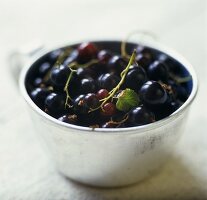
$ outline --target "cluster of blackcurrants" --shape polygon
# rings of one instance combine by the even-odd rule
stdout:
[[[66,54],[66,50],[57,50],[49,54],[48,60],[43,62],[38,65],[35,77],[30,80],[28,92],[30,96],[37,106],[50,115],[64,122],[81,126],[106,128],[127,127],[145,125],[164,118],[170,115],[176,110],[185,102],[189,95],[186,87],[186,83],[180,83],[178,78],[182,77],[182,69],[179,63],[175,63],[172,58],[163,53],[154,54],[153,50],[142,46],[137,47],[136,61],[129,68],[121,86],[114,96],[108,100],[102,105],[103,99],[108,97],[110,93],[120,82],[123,77],[120,74],[127,66],[129,59],[117,53],[106,50],[100,49],[93,43],[87,42],[79,45],[78,47],[71,50]],[[136,92],[139,98],[139,105],[132,108],[127,112],[117,109],[116,104],[119,93],[127,88],[131,89]]]

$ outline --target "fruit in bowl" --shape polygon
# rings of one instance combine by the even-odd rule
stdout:
[[[101,43],[85,42],[72,47],[59,49],[51,52],[36,64],[32,74],[28,77],[27,89],[30,96],[37,106],[50,115],[63,122],[80,126],[99,128],[121,128],[145,125],[162,119],[170,115],[178,109],[187,100],[190,93],[192,82],[190,74],[183,68],[182,64],[176,61],[168,55],[155,49],[140,45],[134,45],[133,47],[112,49],[108,46],[104,47]]]
[[[49,51],[37,56],[25,65],[20,77],[20,90],[27,103],[35,130],[43,139],[59,171],[66,176],[73,180],[94,186],[109,187],[123,186],[135,183],[150,175],[164,163],[166,162],[176,146],[176,144],[183,132],[188,112],[197,92],[197,79],[192,66],[181,56],[175,52],[159,44],[142,45],[128,42],[124,44],[120,41],[93,41],[85,43],[71,45]]]

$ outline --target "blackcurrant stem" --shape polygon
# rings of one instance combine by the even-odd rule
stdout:
[[[52,68],[55,67],[59,66],[60,68],[60,66],[66,57],[71,53],[73,49],[69,47],[68,48],[64,50],[64,52],[59,55],[57,60],[54,64]],[[51,71],[50,69],[43,78],[43,82],[47,82],[45,81],[49,80]]]
[[[70,80],[71,80],[73,75],[76,71],[76,70],[69,69],[71,70],[71,72],[69,76],[65,85],[64,90],[66,93],[66,95],[65,108],[68,104],[68,100],[72,100],[72,99],[69,94],[68,88]]]
[[[67,48],[59,55],[57,60],[53,66],[53,67],[58,66],[60,66],[67,56],[69,56],[69,55],[72,51],[73,49],[69,47]]]
[[[79,64],[75,61],[69,64],[69,68],[74,68],[75,69],[82,68],[86,68],[93,64],[95,64],[99,62],[97,59],[92,59],[92,60],[85,64]]]
[[[76,61],[69,64],[68,67],[70,68],[71,72],[69,76],[65,85],[64,90],[66,92],[66,96],[65,107],[67,106],[71,106],[68,104],[68,100],[72,100],[72,99],[69,94],[68,88],[70,81],[71,80],[73,75],[77,70],[77,69],[82,67],[83,68],[89,67],[90,65],[98,63],[98,60],[96,59],[94,59],[89,62],[85,64],[81,65],[76,62]]]
[[[100,108],[103,110],[103,106],[108,100],[114,96],[116,92],[120,89],[121,86],[124,82],[126,76],[129,70],[130,66],[134,63],[136,56],[136,50],[135,48],[131,56],[127,66],[126,67],[121,73],[121,79],[120,81],[115,88],[114,88],[109,92],[109,96],[106,97],[106,98],[99,100],[102,102],[100,106],[94,109],[90,109],[89,112],[91,112],[96,110]]]
[[[127,44],[128,36],[126,39],[122,41],[121,46],[121,55],[125,58],[129,59],[131,57],[127,54],[126,49],[126,42]]]
[[[128,117],[128,113],[124,116],[124,120],[123,118],[122,120],[118,122],[114,121],[112,119],[108,122],[114,124],[119,125],[123,123],[127,120],[129,116]]]
[[[191,75],[184,77],[179,77],[172,74],[170,74],[170,77],[176,82],[180,84],[180,83],[184,83],[189,81],[192,80],[192,76]]]

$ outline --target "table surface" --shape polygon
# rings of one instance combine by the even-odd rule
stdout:
[[[117,0],[112,1],[108,0],[101,1],[89,0],[85,1],[77,0],[42,1],[38,0],[22,0],[16,1],[9,0],[0,2],[0,69],[1,73],[0,78],[0,158],[0,200],[37,200],[81,199],[85,200],[130,199],[207,199],[207,118],[205,105],[207,96],[206,88],[207,82],[206,50],[205,19],[206,8],[205,0],[177,0],[171,1],[159,0],[155,1]],[[47,46],[51,46],[94,38],[124,38],[127,34],[135,29],[153,31],[159,38],[160,42],[175,49],[188,59],[194,66],[199,78],[199,92],[191,110],[187,126],[175,152],[169,162],[155,175],[135,185],[129,187],[116,189],[100,189],[89,187],[75,183],[65,178],[58,173],[40,145],[25,107],[25,103],[19,93],[17,84],[12,79],[8,63],[8,54],[14,49],[35,39],[40,39]]]

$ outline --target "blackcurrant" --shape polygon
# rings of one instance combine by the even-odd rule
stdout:
[[[42,77],[50,70],[51,66],[52,65],[48,62],[45,62],[41,64],[39,68],[39,75]]]
[[[129,70],[129,71],[126,76],[125,83],[126,88],[130,88],[136,91],[138,91],[142,85],[146,82],[147,78],[147,76],[145,70],[140,66],[136,66]]]
[[[152,62],[151,58],[144,54],[138,54],[136,57],[136,59],[137,63],[143,67],[145,69],[149,68],[148,67]]]
[[[96,94],[92,93],[88,93],[90,94],[85,95],[84,100],[88,107],[93,109],[97,108],[100,104],[99,100]]]
[[[129,112],[128,118],[128,122],[130,125],[131,126],[138,126],[147,124],[151,123],[155,121],[155,117],[153,112],[149,111],[146,107],[142,106],[138,106],[140,107],[137,107],[133,109]]]
[[[74,114],[75,115],[73,115],[68,114],[64,115],[57,119],[63,122],[65,122],[71,124],[77,124],[78,118],[77,119],[77,115]]]
[[[127,62],[120,56],[116,55],[112,57],[111,58],[108,63],[107,67],[108,67],[109,72],[116,74],[118,74],[119,75],[127,65]]]
[[[61,113],[63,113],[65,109],[65,102],[66,100],[65,95],[55,94],[57,93],[52,93],[50,94],[49,94],[45,100],[45,111],[50,114],[53,115],[61,115]]]
[[[88,67],[86,68],[78,68],[77,71],[77,75],[79,79],[88,78],[95,78],[96,76],[96,72],[90,68]]]
[[[96,84],[95,80],[91,78],[85,78],[81,80],[80,89],[80,93],[85,94],[89,93],[93,93],[96,92],[97,87]]]
[[[54,67],[51,72],[51,76],[50,77],[53,85],[59,87],[64,87],[69,76],[70,72],[70,71],[69,67],[62,65],[58,66],[60,67]]]
[[[147,72],[150,79],[157,81],[161,81],[166,82],[168,79],[168,69],[166,65],[162,62],[158,61],[154,61],[148,68]]]
[[[120,79],[119,77],[113,74],[107,73],[105,74],[103,74],[98,78],[99,88],[103,88],[109,91],[111,90],[119,83]]]
[[[163,88],[161,84],[155,81],[147,81],[141,88],[139,92],[140,97],[143,103],[146,104],[154,106],[165,103],[167,99],[167,93],[165,89]]]
[[[78,55],[78,51],[77,50],[73,50],[68,57],[64,60],[63,64],[66,66],[67,66],[73,62],[77,61]]]
[[[30,94],[31,97],[34,102],[42,109],[44,109],[44,103],[46,98],[50,93],[50,91],[48,89],[44,88],[35,88]]]
[[[106,50],[103,50],[99,51],[99,52],[97,56],[98,60],[103,64],[106,64],[112,56],[111,52],[110,52]]]

